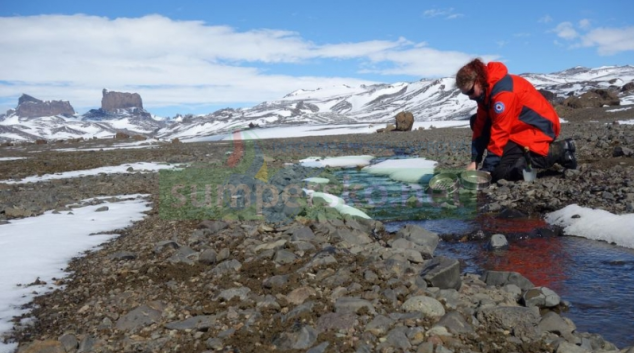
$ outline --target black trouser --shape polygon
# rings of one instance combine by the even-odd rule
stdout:
[[[543,156],[530,151],[526,157],[523,147],[514,142],[509,140],[505,146],[499,163],[491,174],[493,182],[502,179],[512,181],[523,180],[523,174],[522,170],[527,166],[527,157],[531,162],[531,167],[539,169],[546,169],[551,167],[563,156],[564,150],[563,141],[551,143],[548,155]],[[490,128],[482,133],[483,138],[487,146],[490,139]],[[470,122],[472,130],[475,119],[475,115],[473,115]]]

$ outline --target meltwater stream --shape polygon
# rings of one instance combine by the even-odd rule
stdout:
[[[458,193],[448,203],[426,192],[416,194],[417,189],[382,176],[370,175],[355,169],[337,171],[338,177],[347,180],[348,184],[342,197],[363,208],[372,218],[383,221],[389,232],[396,231],[405,224],[416,224],[442,235],[451,235],[452,240],[482,229],[486,234],[501,233],[506,235],[510,243],[510,250],[498,254],[486,250],[486,241],[441,241],[435,254],[459,259],[464,265],[464,272],[482,274],[485,270],[514,271],[521,273],[536,285],[550,288],[571,304],[569,311],[562,313],[575,323],[579,332],[597,333],[621,348],[634,345],[634,331],[630,325],[634,320],[634,302],[631,298],[634,291],[634,250],[596,241],[577,237],[537,236],[535,230],[548,227],[542,219],[499,219],[493,216],[478,214],[475,195],[467,193]],[[405,202],[413,196],[423,202],[413,205]],[[363,193],[364,188],[369,188],[375,192]],[[357,194],[349,195],[352,190],[357,190]]]

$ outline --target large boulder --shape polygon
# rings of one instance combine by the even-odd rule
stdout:
[[[15,112],[20,117],[32,118],[39,117],[60,115],[71,116],[75,114],[75,111],[68,101],[42,101],[24,93],[19,99],[18,105]]]
[[[414,121],[414,117],[412,113],[407,111],[403,111],[403,112],[398,113],[395,118],[396,122],[396,130],[399,131],[411,131]]]
[[[564,100],[563,105],[574,109],[585,108],[596,108],[606,106],[616,106],[620,105],[620,100],[616,92],[611,90],[599,89],[594,89],[584,93],[580,97],[574,96],[568,98]]]
[[[118,92],[112,91],[110,92],[105,89],[102,90],[103,95],[101,105],[101,109],[106,112],[115,112],[120,109],[127,109],[136,108],[141,111],[143,110],[142,100],[140,95],[137,93],[130,93]]]

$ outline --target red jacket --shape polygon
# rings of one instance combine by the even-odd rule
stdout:
[[[472,151],[472,161],[476,161],[477,155],[482,155],[484,146],[479,140],[484,130],[490,124],[491,137],[487,146],[487,157],[484,164],[484,169],[492,170],[497,164],[508,141],[512,141],[523,147],[528,147],[533,152],[544,156],[548,154],[550,143],[556,139],[560,132],[560,122],[557,114],[552,106],[535,88],[532,84],[522,77],[509,74],[505,65],[498,62],[489,62],[486,67],[488,76],[488,88],[486,89],[484,101],[478,103],[477,116],[473,128]]]

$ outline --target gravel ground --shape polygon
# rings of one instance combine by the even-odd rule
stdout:
[[[154,206],[145,219],[120,232],[121,236],[69,264],[68,277],[57,282],[66,286],[36,298],[28,315],[36,319],[29,324],[18,325],[9,338],[20,342],[20,352],[273,352],[620,352],[597,334],[577,332],[574,323],[558,314],[566,304],[548,288],[536,287],[519,273],[499,272],[463,275],[458,260],[434,255],[439,236],[416,226],[408,226],[395,233],[387,233],[380,222],[338,216],[321,209],[322,217],[301,216],[281,225],[263,221],[177,220],[161,218],[158,173],[134,173],[117,175],[101,175],[28,184],[0,184],[0,221],[37,215],[89,197],[140,193],[149,194]],[[628,111],[607,114],[603,108],[569,112],[562,127],[562,138],[573,137],[577,140],[579,168],[575,171],[558,168],[542,172],[536,182],[497,183],[482,192],[486,200],[479,206],[483,213],[513,209],[529,214],[542,214],[573,203],[617,213],[634,213],[634,126],[611,124],[614,120],[634,118]],[[270,170],[280,170],[285,164],[314,154],[329,155],[372,154],[387,157],[395,153],[419,154],[439,161],[441,169],[467,166],[469,129],[449,128],[407,132],[258,141]],[[56,152],[51,149],[78,146],[86,148],[105,141],[0,147],[0,156],[29,158],[2,162],[0,180],[143,161],[198,164],[213,168],[226,168],[233,146],[223,143],[162,144],[159,148],[85,152]],[[302,177],[310,172],[294,166],[289,173],[278,173],[281,185],[285,176]],[[620,347],[622,352],[634,352],[634,347]],[[37,292],[49,286],[33,285]]]

